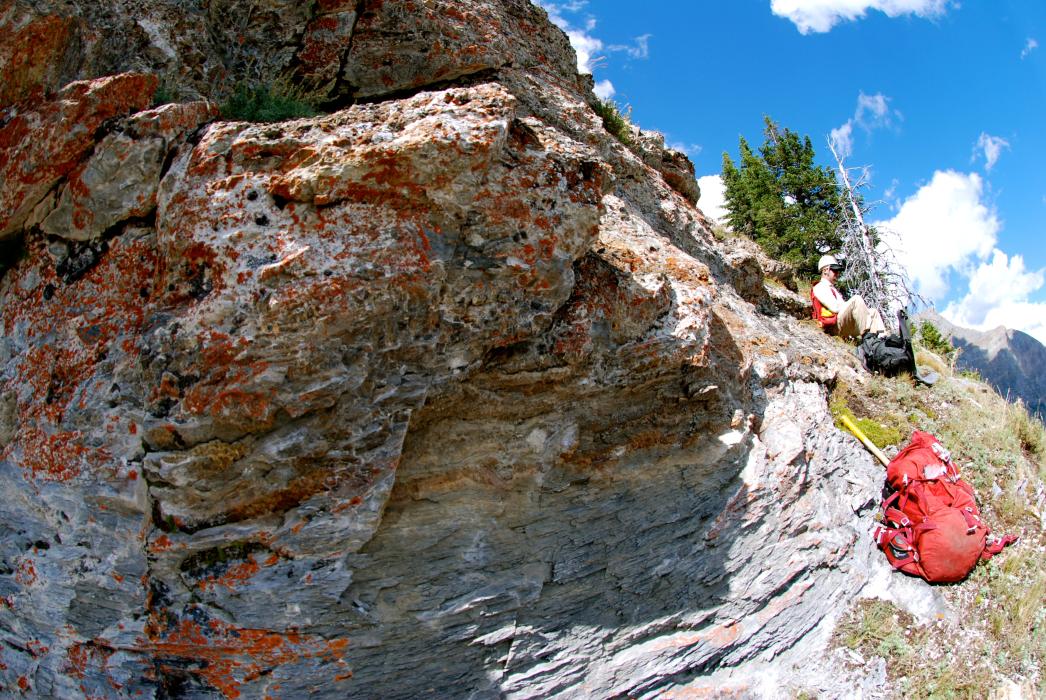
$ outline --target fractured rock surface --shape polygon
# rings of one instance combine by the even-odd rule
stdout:
[[[5,91],[1,234],[21,245],[0,280],[0,533],[0,687],[44,697],[681,697],[705,692],[711,674],[728,675],[739,692],[761,693],[742,672],[792,649],[865,583],[868,546],[862,537],[879,472],[855,442],[834,430],[825,405],[827,386],[852,363],[814,329],[777,310],[751,257],[720,249],[696,208],[692,165],[650,136],[631,152],[603,131],[566,39],[535,6],[515,0],[466,2],[158,3],[148,11],[112,0],[95,4],[8,1],[0,20],[20,36],[59,26],[80,43],[0,44]],[[218,73],[240,65],[186,29],[201,20],[216,44],[246,16],[256,18],[241,42],[262,61],[320,85],[341,108],[326,116],[268,125],[216,121],[214,102],[199,100],[150,108],[151,91],[163,79],[195,98]],[[125,52],[107,54],[92,31],[128,25]]]

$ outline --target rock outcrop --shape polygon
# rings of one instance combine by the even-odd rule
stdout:
[[[745,671],[784,659],[868,579],[867,515],[877,496],[877,469],[856,442],[834,429],[825,404],[826,388],[857,365],[813,327],[776,310],[750,257],[722,249],[696,209],[692,166],[650,138],[637,155],[603,131],[565,36],[524,0],[156,3],[147,10],[124,0],[89,3],[10,0],[0,6],[2,84],[0,234],[18,245],[0,284],[0,468],[4,492],[0,504],[0,686],[40,697],[690,697],[729,682],[739,693],[762,688]],[[214,105],[231,75],[262,69],[311,83],[335,110],[327,116],[267,125],[218,121]],[[192,100],[151,108],[156,84]],[[803,669],[790,660],[778,677],[801,688]]]

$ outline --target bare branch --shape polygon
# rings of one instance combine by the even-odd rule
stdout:
[[[907,308],[916,300],[926,303],[913,290],[904,268],[898,261],[892,245],[888,240],[895,233],[873,229],[867,225],[863,215],[870,210],[857,191],[867,186],[870,171],[868,167],[851,169],[861,172],[855,184],[851,182],[849,170],[828,138],[828,146],[836,160],[841,181],[844,204],[842,208],[842,221],[837,229],[842,243],[841,254],[848,264],[841,281],[849,287],[851,293],[860,294],[869,307],[878,309],[885,319],[894,318],[898,310]]]

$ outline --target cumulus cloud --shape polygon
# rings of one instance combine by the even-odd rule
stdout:
[[[793,22],[802,34],[829,32],[836,24],[845,21],[852,21],[863,18],[869,9],[879,11],[892,18],[910,14],[926,18],[930,18],[942,15],[953,4],[952,0],[771,0],[771,10],[774,14],[785,18]]]
[[[893,219],[873,223],[878,227],[894,236],[893,244],[900,261],[906,268],[918,292],[933,301],[942,301],[949,291],[949,277],[954,273],[969,272],[976,263],[987,258],[993,251],[1001,225],[995,210],[983,201],[984,183],[977,173],[966,174],[948,170],[935,172],[930,182],[919,189],[917,193],[904,201]]]
[[[597,82],[594,86],[594,92],[596,96],[603,100],[610,99],[616,92],[615,88],[610,80],[605,79]]]
[[[845,159],[852,155],[853,149],[853,130],[855,125],[861,127],[865,132],[870,133],[874,130],[891,127],[895,121],[904,118],[899,111],[890,107],[891,98],[887,97],[880,93],[869,95],[860,90],[854,115],[841,126],[831,130],[829,137],[830,143],[841,158]]]
[[[921,187],[916,194],[903,201],[895,218],[874,223],[894,246],[898,259],[906,268],[918,292],[939,307],[944,306],[943,315],[957,325],[986,331],[1001,325],[1023,331],[1046,343],[1046,303],[1034,301],[1032,297],[1046,284],[1046,271],[1026,269],[1022,255],[1008,255],[996,246],[1001,223],[992,207],[985,200],[985,186],[979,174],[937,170],[929,183]],[[944,305],[953,285],[959,293]]]
[[[984,132],[982,132],[975,147],[975,158],[978,158],[978,150],[985,160],[985,170],[990,171],[998,161],[1003,149],[1009,149],[1010,145],[1008,141],[1000,137],[991,136]]]
[[[1022,256],[1016,255],[1010,257],[996,247],[990,259],[977,267],[969,277],[969,292],[961,300],[951,303],[947,308],[954,317],[961,320],[961,324],[975,327],[983,325],[988,317],[999,312],[1000,304],[1026,302],[1030,294],[1041,288],[1044,282],[1043,271],[1026,271]]]
[[[1038,48],[1039,45],[1037,40],[1029,37],[1026,41],[1025,45],[1021,52],[1021,60],[1025,59],[1031,52]]]
[[[725,222],[725,218],[728,212],[725,207],[725,187],[720,175],[713,175],[698,177],[698,183],[700,190],[700,196],[697,205],[707,217],[721,224]]]
[[[978,266],[970,276],[968,293],[960,299],[949,304],[941,314],[957,325],[983,330],[987,330],[1000,326],[1022,330],[1046,344],[1046,303],[1030,301],[1030,296],[1044,286],[1044,274],[1042,270],[1027,271],[1021,255],[1008,256],[996,247],[993,251],[991,259]]]

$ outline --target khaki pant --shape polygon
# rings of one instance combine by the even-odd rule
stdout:
[[[870,309],[859,294],[846,301],[838,316],[838,326],[839,334],[844,337],[852,336],[859,338],[869,331],[885,333],[885,325],[879,311]]]

